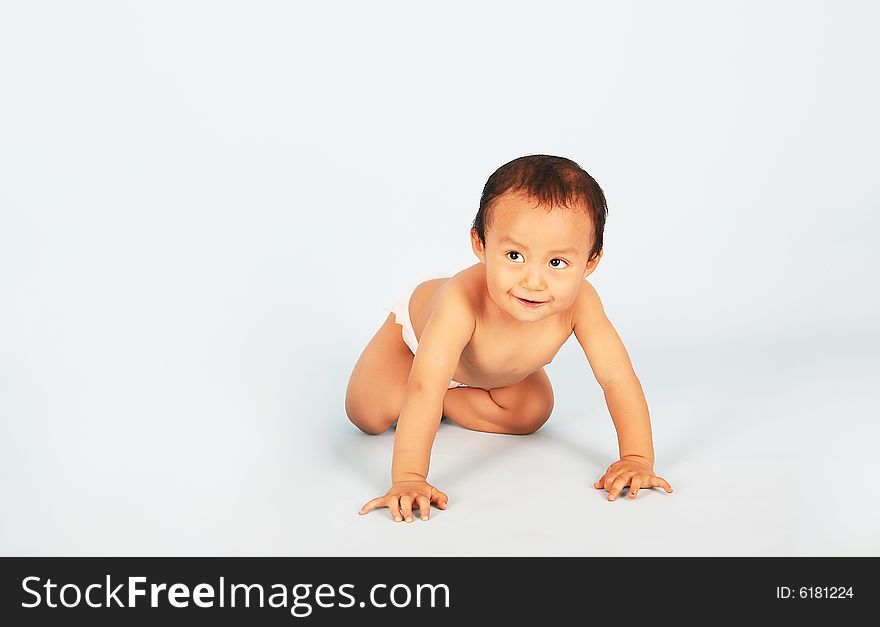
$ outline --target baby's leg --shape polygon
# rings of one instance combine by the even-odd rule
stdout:
[[[414,356],[403,340],[400,325],[396,323],[392,313],[386,320],[365,348],[354,368],[347,387],[345,402],[345,411],[351,422],[367,434],[384,433],[399,417]],[[553,394],[549,379],[542,368],[516,384],[488,391],[480,388],[462,387],[448,389],[443,404],[443,415],[459,425],[469,429],[488,432],[525,435],[535,431],[547,421],[553,408]]]
[[[446,417],[463,427],[474,430],[495,433],[524,435],[532,433],[541,427],[548,419],[552,411],[554,400],[549,378],[542,367],[521,381],[510,386],[488,390],[477,388],[453,388],[447,391],[443,405],[443,412]]]
[[[401,326],[395,322],[394,314],[390,314],[366,347],[355,366],[346,391],[345,406],[346,413],[353,424],[367,434],[382,434],[398,419],[414,357],[402,338]]]

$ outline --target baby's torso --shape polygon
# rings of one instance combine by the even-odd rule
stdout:
[[[471,297],[476,313],[476,324],[472,338],[462,351],[453,379],[468,386],[489,389],[504,387],[517,383],[533,372],[550,363],[561,347],[572,334],[571,311],[534,323],[517,325],[519,326],[491,324],[480,315],[479,304],[485,281],[484,270],[479,262],[456,275],[456,279],[462,281]],[[437,278],[422,283],[413,292],[409,305],[411,322],[417,339],[421,339],[421,334],[433,308],[438,290],[449,278]]]

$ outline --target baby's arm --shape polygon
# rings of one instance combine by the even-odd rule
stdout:
[[[395,433],[392,467],[392,487],[386,495],[369,501],[360,512],[365,513],[378,506],[389,506],[393,519],[400,521],[400,510],[407,521],[411,520],[413,504],[419,508],[423,519],[428,519],[431,500],[444,508],[448,497],[426,482],[429,466],[431,449],[442,415],[444,397],[455,372],[462,351],[472,337],[475,326],[475,315],[465,295],[458,285],[448,282],[437,292],[437,301],[423,331],[411,370]]]
[[[425,480],[428,473],[431,448],[442,414],[443,402],[449,383],[453,377],[463,349],[471,339],[475,326],[475,316],[459,286],[447,284],[439,290],[437,301],[423,331],[412,367],[396,430],[392,468],[392,481]]]
[[[594,485],[598,488],[604,487],[609,493],[609,500],[613,500],[624,486],[631,485],[630,497],[635,498],[640,487],[662,487],[671,493],[671,488],[667,482],[653,473],[654,453],[648,407],[640,382],[635,374],[628,354],[616,331],[608,319],[597,293],[589,282],[585,280],[573,309],[573,320],[574,332],[602,389],[618,435],[620,460],[611,466],[601,480]]]

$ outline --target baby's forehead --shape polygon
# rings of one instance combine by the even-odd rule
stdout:
[[[592,238],[591,220],[587,212],[581,209],[562,206],[537,205],[526,203],[504,203],[491,221],[491,226],[487,229],[489,237],[499,243],[513,242],[530,247],[545,248],[549,250],[580,249],[588,245]]]
[[[572,216],[579,216],[589,217],[586,200],[572,199],[565,201],[545,201],[522,192],[508,192],[496,198],[491,207],[491,213],[499,215],[515,216],[524,213],[544,215],[566,214]]]
[[[491,230],[504,234],[508,231],[534,230],[538,224],[542,230],[556,225],[560,233],[573,230],[579,232],[585,229],[590,230],[592,222],[588,212],[580,207],[571,207],[560,205],[553,206],[518,203],[514,204],[505,204],[497,207],[491,221],[492,225]]]

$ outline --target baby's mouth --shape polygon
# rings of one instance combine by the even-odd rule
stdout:
[[[543,304],[547,301],[536,301],[518,297],[519,296],[515,296],[515,297],[524,302],[531,304]]]

